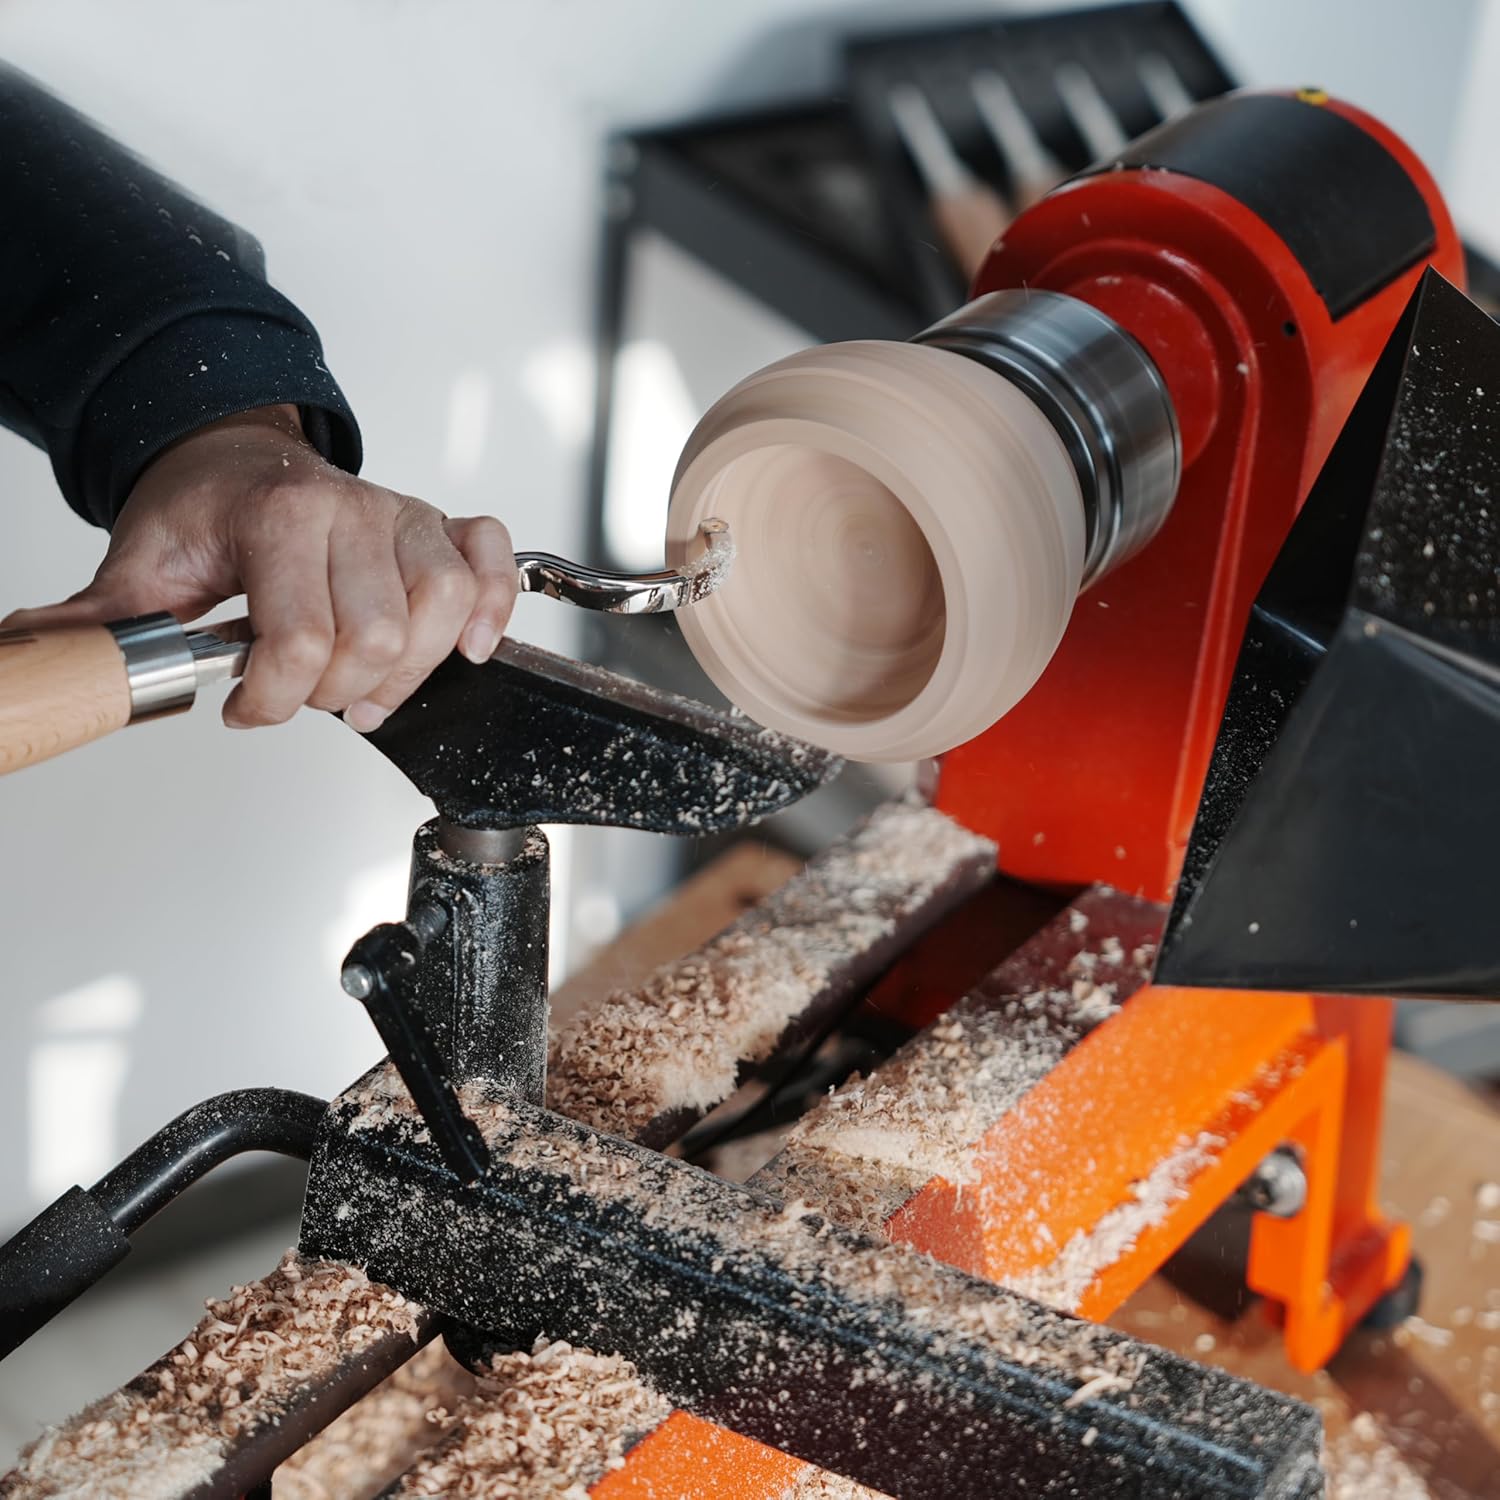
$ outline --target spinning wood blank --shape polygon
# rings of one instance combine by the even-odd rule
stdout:
[[[712,407],[690,437],[675,478],[666,535],[668,562],[678,566],[690,556],[700,520],[720,516],[737,540],[737,559],[719,592],[679,617],[685,638],[715,684],[753,719],[859,760],[902,762],[941,753],[981,732],[1010,709],[1036,681],[1061,638],[1079,588],[1085,549],[1084,503],[1075,470],[1053,426],[1021,390],[972,359],[922,345],[856,341],[802,351],[749,377]]]

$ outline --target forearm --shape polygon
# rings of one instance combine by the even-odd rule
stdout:
[[[302,704],[342,712],[356,729],[373,730],[457,646],[476,662],[489,659],[506,626],[518,588],[508,532],[493,518],[450,519],[423,501],[358,479],[359,434],[307,319],[264,281],[258,246],[21,75],[0,70],[0,419],[48,449],[63,492],[80,513],[111,528],[110,545],[92,583],[63,603],[10,616],[29,629],[93,623],[159,610],[190,619],[243,592],[256,639],[243,680],[225,703],[225,721],[238,725],[282,723]]]
[[[282,404],[299,408],[308,440],[336,465],[354,471],[359,463],[359,433],[308,320],[264,280],[259,247],[252,238],[208,210],[23,75],[0,68],[0,209],[7,226],[0,238],[0,420],[47,449],[68,502],[90,519],[110,526],[139,474],[158,454],[189,432],[237,411]]]

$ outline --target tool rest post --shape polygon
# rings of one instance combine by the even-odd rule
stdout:
[[[415,981],[416,1001],[447,1062],[454,1084],[482,1081],[503,1087],[532,1102],[541,1102],[545,1083],[548,1005],[549,846],[540,829],[489,830],[468,828],[439,818],[419,829],[414,842],[410,905],[429,900],[441,904],[451,917],[445,934],[425,949]]]

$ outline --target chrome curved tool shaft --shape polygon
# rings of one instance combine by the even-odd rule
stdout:
[[[699,526],[707,549],[695,560],[681,568],[643,574],[630,574],[597,569],[541,552],[519,553],[516,558],[522,592],[538,593],[597,611],[633,615],[671,611],[697,602],[715,592],[734,557],[734,545],[726,523],[710,519]]]

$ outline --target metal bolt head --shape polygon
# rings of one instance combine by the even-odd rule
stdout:
[[[341,984],[346,994],[360,1001],[367,999],[373,992],[375,985],[374,976],[368,967],[362,964],[350,964],[343,969],[341,975]]]
[[[1263,1159],[1245,1185],[1245,1195],[1252,1207],[1276,1217],[1289,1218],[1300,1212],[1306,1202],[1308,1186],[1304,1169],[1295,1155],[1285,1148],[1278,1148]]]

